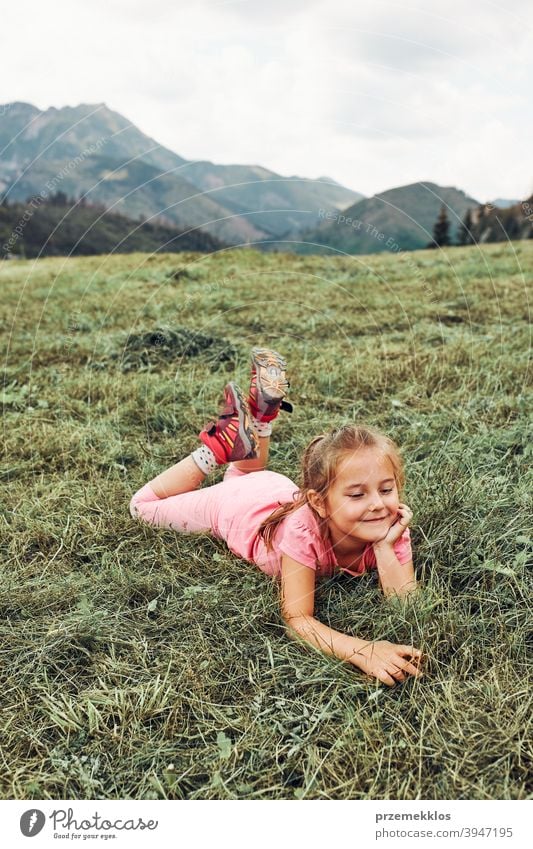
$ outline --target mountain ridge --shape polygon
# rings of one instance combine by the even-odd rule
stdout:
[[[343,211],[341,216],[325,217],[318,227],[304,231],[297,240],[302,243],[295,246],[296,253],[326,253],[332,250],[353,254],[370,254],[390,250],[412,250],[426,247],[431,240],[433,225],[443,203],[447,209],[453,235],[458,233],[462,220],[468,209],[478,205],[478,201],[470,197],[462,190],[452,187],[443,187],[431,181],[420,181],[390,189],[360,201]]]
[[[0,163],[0,188],[10,200],[21,200],[38,192],[74,161],[65,191],[77,195],[75,179],[83,163],[83,191],[91,190],[91,201],[97,203],[117,202],[124,215],[135,216],[144,202],[143,214],[156,215],[157,204],[162,209],[167,206],[173,190],[180,204],[189,199],[187,204],[164,213],[174,226],[198,225],[225,242],[236,244],[272,239],[294,227],[307,226],[321,205],[335,210],[361,197],[360,193],[338,186],[331,186],[306,178],[286,178],[260,166],[226,166],[204,161],[188,161],[145,134],[129,120],[104,104],[84,104],[41,110],[20,100],[0,107],[0,148],[7,152]],[[160,171],[150,176],[150,189],[145,193],[143,184],[131,187],[127,197],[120,194],[118,180],[114,191],[102,184],[99,175],[105,158],[109,160],[107,170],[143,172],[142,166],[133,162],[145,163]]]

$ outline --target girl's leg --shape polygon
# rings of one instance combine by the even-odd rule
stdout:
[[[216,422],[211,422],[200,433],[201,447],[159,475],[135,493],[130,503],[130,512],[134,519],[138,517],[149,523],[182,531],[213,530],[216,519],[218,485],[196,491],[209,472],[230,461],[239,460],[257,451],[258,440],[250,420],[245,399],[236,383],[228,383],[224,390],[224,407]]]
[[[198,467],[190,455],[189,455],[165,471],[148,483],[159,498],[163,498],[197,489],[204,480],[206,476]]]
[[[255,458],[247,460],[234,461],[232,464],[233,467],[241,471],[248,472],[263,470],[267,467],[268,463],[270,440],[270,436],[258,437],[259,447],[259,455]]]
[[[197,489],[205,479],[206,475],[198,467],[190,455],[189,455],[165,471],[149,482],[150,487],[159,498],[163,498]],[[232,466],[241,471],[248,472],[266,469],[268,463],[270,436],[259,438],[259,456],[250,460],[233,461]]]
[[[256,445],[257,438],[248,418],[246,403],[239,387],[232,382],[225,386],[225,406],[216,424],[211,422],[208,427],[209,433],[204,429],[200,434],[202,447],[183,459],[148,483],[158,497],[165,498],[197,489],[207,476],[209,470],[246,455],[252,443]],[[207,463],[203,462],[207,453],[211,458]],[[209,447],[213,446],[216,456]],[[254,458],[254,463],[260,458]]]
[[[258,456],[252,459],[242,460],[232,463],[232,467],[243,472],[251,472],[265,469],[268,463],[271,429],[271,424],[282,408],[292,413],[292,406],[284,400],[289,385],[285,371],[286,365],[285,361],[277,352],[270,349],[256,347],[252,349],[252,373],[248,400],[249,408],[252,414],[259,445]]]
[[[248,404],[243,398],[241,390],[233,383],[227,384],[224,391],[225,406],[218,419],[218,424],[203,430],[200,435],[203,447],[174,465],[156,477],[135,494],[130,504],[130,511],[133,516],[146,512],[144,518],[151,522],[155,504],[145,503],[146,511],[141,510],[144,502],[179,499],[181,504],[167,505],[175,509],[188,506],[195,511],[194,523],[204,523],[203,515],[196,515],[200,500],[192,496],[210,471],[218,465],[231,461],[232,465],[225,476],[232,475],[232,469],[241,474],[265,469],[268,463],[271,423],[281,408],[292,412],[292,406],[283,400],[289,385],[285,375],[285,362],[277,353],[268,349],[254,348],[252,352],[252,376],[248,403],[253,416],[254,425],[250,425],[248,418]],[[257,456],[246,459],[239,459],[255,451]],[[164,506],[160,503],[156,512],[160,515]],[[179,497],[188,493],[192,495],[188,500]],[[166,515],[161,523],[166,524],[169,520]],[[206,446],[210,457],[206,458]]]
[[[130,502],[129,509],[132,517],[154,526],[165,528],[184,533],[191,532],[213,532],[216,536],[217,526],[217,515],[219,508],[220,496],[217,494],[221,484],[203,488],[195,491],[186,491],[166,497],[159,497],[152,488],[151,484],[146,484],[135,493]]]

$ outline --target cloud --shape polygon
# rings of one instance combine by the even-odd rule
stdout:
[[[480,199],[523,195],[530,185],[530,141],[533,129],[529,105],[531,82],[530,38],[533,12],[527,2],[509,0],[504,5],[475,0],[471,4],[410,1],[405,5],[377,0],[367,4],[354,4],[352,0],[303,0],[263,2],[231,0],[202,0],[195,4],[156,0],[96,0],[90,5],[59,0],[51,7],[27,0],[23,52],[13,38],[3,45],[4,65],[12,70],[0,80],[0,103],[23,99],[42,107],[104,102],[127,117],[149,135],[186,158],[259,164],[281,173],[314,177],[324,174],[367,194],[419,179],[459,186]],[[3,12],[4,31],[18,31],[18,14],[12,5]]]

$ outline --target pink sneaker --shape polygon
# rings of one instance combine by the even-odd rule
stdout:
[[[284,400],[290,385],[286,377],[286,363],[279,353],[271,349],[255,347],[251,351],[252,374],[248,402],[251,413],[257,421],[269,422],[276,418],[280,409],[290,412],[294,411],[292,405]]]
[[[229,382],[224,389],[224,405],[216,422],[209,422],[202,430],[199,435],[199,439],[212,450],[219,465],[234,461],[256,458],[259,452],[258,439],[251,418],[247,402],[240,388],[233,382]]]

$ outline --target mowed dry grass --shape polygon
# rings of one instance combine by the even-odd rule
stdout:
[[[1,268],[3,355],[1,659],[2,798],[334,799],[523,799],[531,796],[531,667],[527,641],[531,631],[531,456],[527,280],[532,278],[532,242],[368,257],[300,257],[234,250],[212,255],[134,255],[3,263]],[[389,689],[349,666],[287,638],[280,615],[277,582],[228,552],[223,542],[205,535],[178,535],[133,522],[127,509],[133,491],[197,446],[196,431],[215,413],[220,392],[228,378],[247,383],[249,347],[266,343],[284,352],[289,360],[294,415],[281,417],[273,438],[271,468],[297,478],[302,449],[314,434],[347,420],[377,424],[399,442],[407,467],[405,499],[415,512],[412,529],[415,566],[424,590],[415,603],[393,604],[379,594],[375,575],[326,581],[317,590],[317,615],[336,628],[365,637],[414,644],[425,650],[426,677]]]

